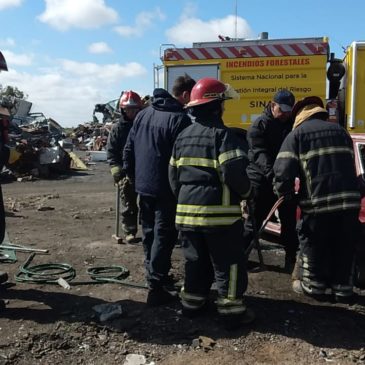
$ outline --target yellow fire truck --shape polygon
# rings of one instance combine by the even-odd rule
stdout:
[[[275,93],[281,89],[287,89],[294,93],[297,100],[307,96],[314,95],[321,97],[326,103],[331,118],[346,126],[353,133],[365,133],[365,103],[360,101],[365,99],[365,42],[353,42],[347,49],[343,60],[338,59],[331,53],[328,38],[268,39],[267,33],[262,33],[262,38],[255,40],[227,40],[216,42],[193,43],[191,48],[177,48],[171,45],[166,48],[161,48],[161,58],[163,62],[165,88],[171,92],[173,82],[177,77],[186,73],[197,80],[203,77],[214,77],[233,86],[240,95],[240,100],[227,102],[224,118],[226,125],[247,129],[250,123],[259,115]]]

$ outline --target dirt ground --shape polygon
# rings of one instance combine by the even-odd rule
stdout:
[[[0,294],[7,302],[7,307],[0,315],[0,364],[123,364],[129,354],[145,355],[146,364],[167,365],[190,364],[322,364],[326,363],[343,364],[365,363],[365,293],[361,292],[357,303],[351,306],[326,302],[320,302],[291,292],[289,275],[283,272],[283,250],[275,244],[264,242],[264,258],[268,270],[250,273],[247,303],[256,313],[256,321],[247,327],[231,332],[223,330],[217,323],[213,305],[208,314],[193,321],[179,316],[179,303],[159,308],[148,308],[145,303],[147,290],[118,283],[91,283],[86,270],[92,267],[121,265],[130,271],[127,281],[144,284],[143,253],[141,244],[119,245],[113,240],[115,212],[115,193],[107,164],[99,162],[87,172],[77,172],[50,180],[40,180],[32,182],[13,182],[2,185],[7,209],[7,229],[11,243],[29,247],[50,250],[48,255],[36,255],[30,265],[54,263],[67,263],[76,270],[76,276],[71,282],[71,289],[66,289],[57,284],[43,283],[15,282],[15,276],[30,254],[17,252],[17,263],[1,263],[1,270],[9,272],[10,284],[0,289]],[[103,322],[93,307],[100,304],[117,304],[123,315]],[[183,279],[183,258],[181,249],[176,247],[173,256],[173,275]],[[256,261],[257,255],[253,251],[251,260]]]

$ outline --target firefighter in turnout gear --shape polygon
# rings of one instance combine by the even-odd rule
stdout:
[[[243,298],[247,285],[246,258],[244,252],[243,231],[243,222],[241,216],[240,202],[250,195],[251,185],[246,173],[248,161],[245,151],[247,147],[236,137],[235,133],[223,124],[224,101],[238,95],[228,86],[213,78],[203,78],[198,81],[191,92],[191,99],[187,106],[195,122],[180,133],[175,143],[169,167],[169,177],[170,185],[178,201],[176,216],[176,225],[180,233],[185,259],[185,282],[180,294],[184,314],[191,317],[199,314],[206,309],[211,285],[215,279],[218,292],[217,309],[221,320],[227,328],[233,328],[253,319],[253,313],[246,308]]]
[[[9,139],[8,135],[9,119],[10,115],[7,104],[0,100],[0,171],[3,169],[4,165],[10,165],[14,163],[19,160],[21,154],[16,147],[8,147]],[[3,241],[5,236],[5,214],[3,198],[2,190],[0,184],[0,245]],[[7,65],[2,53],[0,51],[0,71],[8,71]],[[8,277],[7,272],[0,272],[0,284],[1,284],[7,281]],[[0,298],[0,310],[5,309],[5,302]]]
[[[135,192],[134,183],[127,177],[123,170],[123,150],[130,130],[133,124],[134,119],[137,114],[142,108],[142,102],[140,96],[133,91],[126,91],[122,93],[120,100],[121,119],[114,124],[109,134],[106,148],[107,154],[107,158],[111,167],[111,172],[115,184],[120,184],[121,214],[121,221],[122,229],[125,240],[129,243],[133,243],[138,229],[137,222],[138,216],[137,195]]]
[[[314,296],[323,296],[328,288],[332,289],[332,293],[337,301],[342,302],[350,301],[353,294],[352,274],[355,245],[359,237],[360,225],[358,217],[360,206],[360,196],[356,174],[352,139],[344,128],[335,123],[327,121],[328,114],[320,98],[316,97],[307,97],[296,104],[293,109],[295,119],[293,131],[286,137],[274,165],[275,179],[275,187],[280,196],[294,197],[294,181],[297,176],[300,180],[300,186],[298,196],[301,213],[301,220],[299,229],[300,251],[299,260],[301,268],[299,278],[292,283],[294,291]]]

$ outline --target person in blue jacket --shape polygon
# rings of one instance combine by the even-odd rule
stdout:
[[[172,95],[162,88],[158,88],[153,91],[152,103],[137,115],[129,134],[124,150],[123,159],[123,167],[128,178],[134,181],[136,191],[140,199],[140,217],[142,228],[142,241],[144,249],[146,274],[149,291],[147,299],[147,305],[154,306],[165,304],[175,299],[174,295],[166,289],[169,279],[168,274],[171,267],[171,256],[173,248],[177,240],[177,231],[175,227],[176,200],[169,186],[168,173],[168,166],[174,143],[179,133],[185,128],[191,124],[191,120],[184,109],[184,105],[190,101],[190,92],[196,82],[186,74],[176,79],[172,91]]]

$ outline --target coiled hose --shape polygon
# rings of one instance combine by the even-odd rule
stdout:
[[[73,267],[68,264],[64,263],[56,263],[42,264],[30,266],[30,264],[36,254],[32,253],[28,258],[23,265],[21,265],[19,271],[15,276],[15,280],[18,282],[39,283],[56,284],[58,279],[61,278],[67,281],[74,279],[76,275],[76,272]]]
[[[58,280],[61,278],[66,281],[71,285],[84,285],[91,284],[114,283],[137,288],[148,289],[148,287],[144,284],[130,282],[125,280],[130,274],[129,270],[125,267],[121,265],[116,265],[97,267],[92,267],[86,270],[91,279],[92,280],[86,281],[71,282],[76,276],[76,271],[72,266],[66,263],[55,263],[41,264],[30,266],[30,265],[36,253],[32,253],[28,258],[23,265],[20,266],[19,271],[15,276],[15,280],[18,282],[40,284],[58,284]]]

